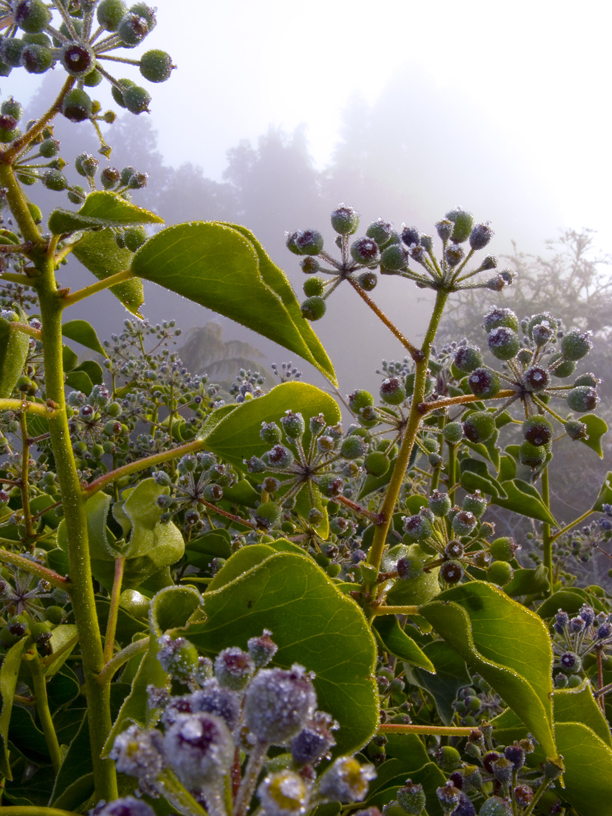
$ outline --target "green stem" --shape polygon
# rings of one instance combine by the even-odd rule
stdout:
[[[507,399],[517,395],[513,389],[505,389],[499,392],[494,397],[484,398],[481,396],[471,394],[452,397],[447,397],[431,402],[421,403],[419,407],[422,414],[429,413],[434,410],[444,409],[456,405],[468,404],[474,402],[482,402],[503,399]]]
[[[184,787],[175,775],[172,770],[168,769],[160,774],[156,779],[155,788],[181,813],[186,814],[186,816],[208,816],[207,812]]]
[[[29,492],[29,464],[30,444],[27,425],[26,412],[21,412],[19,416],[22,448],[21,455],[21,469],[20,488],[26,539],[29,544],[35,537],[35,532],[32,520],[32,515],[30,507]]]
[[[96,677],[104,666],[102,642],[98,621],[91,573],[86,508],[86,496],[82,491],[72,449],[66,410],[62,348],[61,305],[58,298],[54,272],[55,261],[31,216],[26,199],[11,167],[6,163],[11,157],[8,152],[0,155],[0,184],[3,188],[12,213],[25,240],[34,241],[35,247],[29,255],[39,276],[30,279],[39,297],[47,397],[59,410],[48,418],[49,431],[65,513],[69,567],[72,589],[71,598],[81,648],[86,691],[96,799],[114,800],[118,794],[114,762],[101,759],[102,750],[111,727],[110,688],[96,683]],[[43,119],[48,121],[57,111],[64,93],[75,83],[71,77],[51,111],[30,130],[27,135],[41,132]]]
[[[64,308],[68,307],[86,298],[114,285],[136,277],[130,270],[125,270],[114,274],[96,283],[79,290],[62,298],[61,303]]]
[[[371,612],[374,616],[395,615],[419,615],[419,607],[410,605],[402,606],[383,606],[372,608]]]
[[[119,599],[121,591],[125,561],[125,557],[120,557],[115,560],[115,570],[106,630],[104,652],[104,663],[106,664],[112,659],[114,650],[114,644],[119,608]]]
[[[6,550],[0,549],[0,562],[8,563],[47,581],[53,586],[61,589],[70,593],[72,589],[69,580],[50,569],[23,556]]]
[[[46,686],[46,682],[38,654],[34,652],[33,659],[29,661],[32,673],[33,690],[35,697],[36,708],[51,760],[56,775],[60,768],[62,761],[62,755],[49,707]]]
[[[468,736],[475,729],[472,727],[450,726],[438,726],[418,724],[402,724],[384,723],[379,726],[378,731],[384,733],[406,733],[434,735],[457,736]]]
[[[552,543],[550,525],[544,521],[542,531],[544,558],[544,567],[548,570],[549,590],[549,594],[552,594],[554,581],[553,576],[552,551]],[[542,472],[542,500],[547,509],[550,509],[549,473],[547,465]]]
[[[54,417],[58,412],[58,407],[40,403],[34,403],[17,399],[10,399],[0,399],[0,411],[24,411],[42,416],[48,419]]]
[[[455,505],[455,496],[456,470],[457,458],[456,454],[457,450],[457,445],[453,443],[448,443],[448,459],[446,467],[447,469],[447,473],[448,485],[450,486],[449,493],[449,497],[452,505]]]
[[[107,662],[104,668],[97,676],[97,682],[102,685],[109,684],[117,671],[134,656],[146,651],[149,646],[149,637],[145,637],[140,640],[135,641],[116,654],[112,659]]]
[[[564,527],[554,534],[550,536],[550,543],[553,543],[556,539],[586,519],[595,512],[591,508],[584,513],[569,524]]]
[[[400,331],[368,295],[358,282],[349,276],[347,279],[354,289],[369,307],[389,329],[399,341],[408,351],[415,361],[420,357],[420,352]]]
[[[367,561],[379,570],[393,513],[400,491],[413,447],[423,416],[418,407],[423,402],[429,360],[431,349],[440,321],[448,294],[439,290],[436,295],[436,300],[421,352],[417,356],[414,395],[410,414],[392,475],[380,509],[381,523],[375,527],[372,545],[369,552]]]
[[[153,466],[164,463],[178,457],[204,449],[205,445],[203,440],[196,439],[186,444],[139,460],[128,464],[109,472],[90,483],[84,490],[84,494],[88,498],[117,480]]]
[[[537,790],[528,808],[524,812],[523,816],[531,816],[534,810],[537,803],[541,797],[551,784],[551,780],[544,778],[544,779]]]
[[[2,816],[79,816],[74,812],[56,808],[37,806],[2,806]]]
[[[26,324],[19,322],[13,322],[9,324],[9,329],[12,331],[16,331],[33,337],[39,340],[41,339],[41,334],[40,330]]]

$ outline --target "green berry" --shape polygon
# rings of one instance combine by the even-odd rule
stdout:
[[[154,8],[143,2],[137,2],[129,8],[129,12],[139,15],[145,19],[149,27],[149,31],[152,31],[155,27],[157,23],[156,16],[156,11]]]
[[[132,114],[139,114],[143,112],[148,112],[148,106],[152,96],[142,87],[135,85],[131,85],[125,90],[123,95],[125,106]]]
[[[20,66],[21,62],[21,54],[25,44],[23,40],[16,38],[3,37],[0,46],[0,55],[7,66],[14,67]]]
[[[452,504],[450,497],[447,493],[441,493],[436,490],[430,495],[428,502],[429,507],[436,517],[445,517],[450,511]]]
[[[388,404],[397,405],[403,403],[405,398],[405,390],[403,385],[399,379],[395,377],[391,377],[384,380],[380,388],[380,396],[383,401]]]
[[[326,303],[320,296],[314,296],[306,299],[301,305],[301,310],[303,317],[311,321],[315,321],[321,319],[324,315],[326,311]]]
[[[270,527],[274,525],[280,518],[281,514],[281,510],[278,504],[271,501],[267,501],[258,506],[255,512],[256,520],[261,526]]]
[[[83,84],[87,87],[94,87],[100,84],[103,80],[103,76],[100,71],[95,68],[85,75],[83,79]]]
[[[482,411],[469,414],[463,423],[462,427],[465,437],[474,443],[478,443],[483,442],[490,438],[496,432],[496,427],[494,415],[488,412]]]
[[[533,445],[538,446],[547,445],[552,439],[554,431],[553,425],[547,417],[539,415],[530,417],[523,422],[522,429],[523,437]]]
[[[398,237],[394,231],[391,223],[384,221],[381,217],[368,226],[366,232],[366,236],[374,240],[381,249],[392,243],[399,243],[399,240],[393,240],[394,236]]]
[[[307,297],[320,296],[324,293],[325,283],[323,279],[318,277],[307,278],[303,286],[304,293]]]
[[[354,208],[341,204],[331,213],[331,223],[334,230],[341,235],[347,235],[355,233],[359,225],[359,214]]]
[[[540,467],[546,460],[548,451],[546,445],[538,446],[533,445],[530,441],[524,440],[519,447],[519,460],[521,464],[533,468]]]
[[[132,47],[136,46],[142,42],[149,32],[150,27],[147,19],[139,14],[132,12],[127,12],[121,19],[117,28],[117,33],[125,46]]]
[[[68,186],[68,182],[65,176],[59,170],[47,170],[43,177],[43,182],[45,187],[50,190],[57,191],[64,191]]]
[[[44,140],[39,147],[39,151],[44,158],[50,159],[54,157],[59,153],[60,143],[56,140],[52,138]]]
[[[92,101],[88,94],[80,88],[76,87],[69,91],[62,103],[62,112],[65,117],[73,122],[81,122],[89,118],[92,113]]]
[[[142,226],[137,226],[125,230],[123,237],[125,246],[130,252],[135,252],[147,241],[147,234],[145,228]]]
[[[487,507],[487,501],[485,497],[484,498],[478,489],[475,493],[466,495],[462,503],[462,509],[471,513],[479,519],[484,513]]]
[[[583,439],[588,437],[588,431],[586,425],[578,420],[569,420],[565,423],[564,427],[566,434],[573,440]]]
[[[369,270],[362,273],[358,276],[357,281],[361,288],[368,292],[373,290],[376,286],[378,282],[377,275],[373,271]]]
[[[37,225],[42,223],[43,217],[42,210],[35,204],[31,202],[28,202],[28,209],[32,218]]]
[[[462,764],[461,755],[457,749],[449,745],[447,745],[440,748],[436,753],[436,760],[439,766],[445,771],[451,772],[459,767]]]
[[[461,243],[466,241],[469,237],[473,227],[474,219],[472,214],[462,208],[458,207],[446,213],[445,218],[453,223],[453,230],[450,239],[455,243]]]
[[[446,424],[443,430],[443,438],[450,444],[457,444],[463,437],[463,430],[461,422],[454,421]]]
[[[21,53],[21,65],[25,68],[28,73],[37,74],[42,74],[52,67],[55,61],[52,51],[44,45],[30,44],[26,44]]]
[[[361,458],[366,452],[368,448],[367,443],[359,436],[353,435],[346,438],[343,442],[340,451],[340,455],[344,458],[350,460]]]
[[[571,410],[582,413],[594,410],[600,400],[598,394],[594,388],[587,386],[580,386],[571,390],[567,395],[567,403]]]
[[[514,330],[505,326],[499,326],[491,331],[488,336],[488,346],[492,354],[498,359],[506,361],[515,357],[520,348],[520,342],[518,336]]]
[[[467,536],[471,534],[478,524],[478,519],[473,513],[462,509],[453,516],[452,523],[452,529],[457,536]]]
[[[517,316],[511,309],[507,308],[493,307],[484,317],[483,325],[488,334],[498,327],[504,327],[509,328],[516,332],[519,328],[519,321]]]
[[[586,373],[576,378],[574,385],[575,387],[582,386],[589,386],[595,388],[599,385],[601,381],[592,373]]]
[[[407,537],[411,541],[421,541],[429,537],[432,533],[432,528],[431,523],[427,517],[423,515],[415,515],[403,518],[403,527]]]
[[[456,368],[463,373],[470,373],[483,365],[483,358],[479,349],[471,346],[460,346],[456,351],[453,362]]]
[[[379,259],[379,248],[375,241],[370,238],[365,237],[356,240],[351,244],[350,251],[352,257],[355,262],[359,264],[369,265],[378,263]]]
[[[468,386],[473,394],[484,399],[489,399],[495,396],[501,390],[501,381],[499,377],[495,372],[485,368],[477,368],[468,376]]]
[[[413,784],[409,778],[405,786],[398,789],[397,794],[397,799],[400,806],[409,816],[420,816],[424,809],[427,803],[427,798],[425,793],[421,784]]]
[[[0,105],[0,113],[12,117],[17,121],[21,120],[23,113],[23,106],[11,96]]]
[[[560,353],[552,355],[549,362],[549,370],[552,375],[558,378],[566,378],[570,376],[574,373],[577,364],[571,360],[564,359]]]
[[[101,0],[97,8],[97,19],[100,26],[106,30],[112,32],[116,31],[121,20],[124,16],[127,10],[126,6],[122,0]]]
[[[591,332],[582,332],[576,329],[565,334],[561,340],[561,349],[563,356],[566,360],[577,361],[586,356],[592,348],[593,344],[591,337]]]
[[[142,76],[147,80],[154,83],[160,83],[165,81],[170,77],[173,67],[171,57],[165,52],[159,49],[155,49],[147,52],[142,56],[139,67]]]
[[[366,472],[375,477],[380,477],[386,474],[390,466],[389,458],[382,451],[372,451],[365,456],[364,465]]]
[[[126,108],[126,104],[124,98],[124,94],[127,89],[136,85],[131,79],[123,78],[118,80],[118,84],[120,87],[113,85],[111,91],[114,100],[121,108]]]
[[[405,247],[399,244],[392,244],[383,249],[380,260],[381,266],[388,270],[397,271],[403,270],[408,266],[409,258],[409,254]]]
[[[498,561],[510,562],[514,557],[518,546],[512,537],[501,537],[494,540],[491,544],[489,550],[492,557]]]
[[[42,0],[19,0],[14,5],[13,18],[18,27],[28,33],[41,33],[51,20],[52,16],[50,11]]]
[[[354,412],[359,412],[362,408],[374,405],[374,398],[371,393],[361,389],[358,389],[347,396],[350,409]]]
[[[487,580],[500,586],[504,586],[511,581],[514,573],[513,569],[509,563],[505,561],[500,560],[492,563],[487,570]]]
[[[322,234],[318,231],[314,229],[309,229],[296,233],[295,242],[299,254],[311,256],[316,256],[323,250],[324,244],[324,240]]]

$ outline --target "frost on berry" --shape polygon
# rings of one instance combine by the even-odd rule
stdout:
[[[320,779],[319,788],[320,797],[328,801],[338,801],[342,803],[346,803],[363,800],[367,792],[369,781],[376,777],[376,771],[372,765],[362,765],[353,757],[341,757],[336,760]]]
[[[229,730],[224,720],[218,716],[204,712],[191,714],[180,714],[164,734],[164,749],[170,765],[184,785],[190,789],[200,789],[205,786],[214,784],[228,772],[233,762],[235,750],[234,743]]]
[[[286,769],[267,776],[259,786],[257,793],[263,813],[269,816],[300,816],[306,811],[310,790],[306,781],[299,773]]]
[[[250,638],[247,642],[247,647],[249,655],[254,664],[258,668],[263,668],[271,661],[278,650],[278,646],[271,639],[272,631],[265,629],[261,636]]]
[[[164,768],[166,764],[163,743],[163,738],[160,732],[153,730],[148,732],[137,725],[133,725],[116,737],[113,748],[109,755],[111,759],[115,760],[117,771],[150,782],[154,780]]]
[[[293,739],[290,746],[293,759],[297,765],[313,765],[323,758],[332,747],[336,744],[331,731],[338,727],[337,723],[332,720],[331,716],[323,712],[316,712],[313,717]]]
[[[244,711],[244,721],[246,726],[261,743],[274,744],[283,744],[299,733],[316,707],[316,695],[310,675],[299,664],[294,664],[290,671],[276,668],[260,670],[252,680],[245,694]]]
[[[219,683],[235,691],[241,691],[248,683],[255,670],[255,667],[249,655],[243,651],[238,647],[230,647],[221,651],[215,660],[214,667],[215,676]]]
[[[100,805],[90,812],[94,816],[155,816],[155,812],[152,807],[145,802],[132,796],[118,798],[112,802],[106,803]]]

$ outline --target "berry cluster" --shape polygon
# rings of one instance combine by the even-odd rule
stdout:
[[[338,261],[324,249],[324,237],[315,228],[287,233],[287,248],[295,254],[305,256],[301,264],[303,271],[310,276],[303,286],[306,299],[302,305],[302,313],[308,320],[319,320],[326,311],[326,300],[342,281],[347,280],[355,287],[366,292],[372,291],[378,283],[376,269],[383,275],[396,275],[415,282],[418,287],[453,292],[465,289],[486,288],[499,291],[513,282],[513,274],[508,270],[500,271],[484,282],[475,283],[470,280],[479,273],[497,269],[497,259],[489,254],[476,269],[466,270],[475,253],[487,247],[494,233],[488,223],[474,224],[474,216],[461,208],[452,209],[435,227],[442,243],[442,251],[439,258],[435,256],[432,236],[421,234],[417,228],[403,225],[399,231],[394,229],[392,224],[380,219],[370,224],[364,236],[350,241],[359,228],[359,214],[352,208],[342,204],[331,215],[332,226],[337,235],[335,242],[342,255]],[[467,242],[469,246],[467,253],[461,245]],[[317,273],[328,276],[328,281]]]
[[[346,803],[363,800],[375,771],[351,757],[338,757],[318,778],[316,768],[335,745],[332,733],[338,726],[329,715],[316,710],[317,699],[312,676],[296,663],[290,669],[268,668],[278,649],[267,629],[262,635],[248,640],[246,652],[236,646],[222,650],[213,663],[207,658],[199,657],[194,646],[184,638],[164,635],[159,639],[158,660],[174,682],[190,691],[173,697],[166,688],[148,687],[150,718],[160,722],[161,728],[146,730],[134,724],[117,737],[111,754],[119,771],[138,778],[141,792],[165,796],[181,813],[189,813],[184,794],[187,790],[213,816],[245,816],[255,792],[263,813],[272,816],[300,816],[312,807],[331,801]],[[286,747],[285,761],[258,781],[269,751],[275,746]],[[249,759],[237,761],[238,752]],[[230,774],[232,794],[228,797]]]

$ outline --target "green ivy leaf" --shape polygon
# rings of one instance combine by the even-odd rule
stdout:
[[[445,590],[436,600],[420,608],[420,614],[427,619],[450,646],[471,666],[481,674],[519,716],[543,747],[547,756],[552,758],[558,755],[553,734],[552,717],[552,683],[551,672],[553,655],[548,630],[543,622],[537,615],[511,599],[500,590],[485,582],[475,581]]]
[[[599,495],[592,509],[595,512],[602,512],[603,504],[612,504],[612,471],[608,471],[605,476],[603,482]]]
[[[13,779],[9,757],[9,753],[7,744],[9,727],[15,691],[20,668],[22,654],[27,638],[22,638],[11,647],[4,658],[0,670],[0,698],[1,702],[0,717],[0,773],[9,780]]]
[[[287,669],[296,661],[316,673],[315,685],[320,709],[330,713],[342,725],[336,736],[339,753],[352,753],[368,742],[378,726],[378,696],[373,675],[376,657],[375,642],[360,608],[338,590],[325,573],[308,557],[291,552],[281,552],[272,555],[217,590],[205,592],[203,600],[207,621],[190,626],[186,635],[202,653],[213,656],[228,645],[246,648],[247,640],[269,628],[279,649],[273,663]],[[237,552],[223,569],[227,570],[233,558],[253,547]]]
[[[373,628],[373,633],[380,641],[382,648],[407,663],[435,674],[436,670],[432,662],[418,645],[401,627],[397,618],[391,615],[375,617]]]
[[[507,495],[501,483],[489,474],[486,464],[482,461],[466,458],[460,461],[460,483],[462,488],[469,492],[474,492],[478,490],[495,498],[500,498],[505,499]]]
[[[86,712],[78,731],[72,740],[64,757],[55,782],[49,801],[51,806],[74,809],[86,801],[93,791],[93,780],[88,716]],[[89,783],[80,781],[86,774],[90,777]],[[76,782],[76,786],[68,795],[68,789]]]
[[[515,570],[513,578],[510,582],[503,587],[504,592],[511,597],[526,595],[536,595],[548,591],[549,587],[548,572],[544,565],[540,565],[534,569],[526,569],[520,568]]]
[[[289,349],[319,369],[329,379],[337,385],[333,367],[318,339],[299,312],[299,307],[283,272],[270,261],[256,241],[236,227],[214,222],[193,222],[165,229],[147,241],[135,255],[131,267],[135,275],[161,285],[174,292],[228,317]]]
[[[301,382],[292,381],[280,384],[272,389],[269,393],[259,398],[244,402],[228,413],[209,430],[210,426],[204,426],[199,436],[205,440],[207,449],[219,455],[241,470],[245,469],[244,460],[254,456],[260,456],[271,447],[263,441],[259,434],[262,422],[278,421],[288,410],[302,413],[307,425],[310,417],[323,413],[328,424],[332,425],[340,422],[341,416],[337,403],[331,396],[315,386]]]
[[[561,788],[557,782],[557,793],[571,804],[581,816],[612,816],[612,802],[610,781],[612,777],[612,749],[588,727],[580,722],[557,723],[555,733],[558,749],[564,759],[565,769],[563,777],[565,788]]]
[[[554,719],[556,723],[579,722],[591,729],[596,735],[606,743],[608,747],[612,749],[612,740],[609,726],[593,694],[592,686],[588,679],[576,688],[556,689],[553,694]]]
[[[72,253],[98,280],[103,280],[116,273],[129,269],[134,255],[127,249],[118,249],[112,230],[105,229],[99,232],[87,232],[73,248]],[[144,292],[142,282],[137,278],[133,278],[114,285],[109,289],[131,313],[140,318],[143,316],[138,311],[144,300]]]
[[[92,325],[85,320],[77,319],[63,323],[62,330],[62,335],[106,357],[108,356],[99,340],[96,332]]]
[[[96,362],[92,360],[83,360],[71,373],[83,371],[89,378],[93,384],[102,384],[104,380],[104,373],[101,366]]]
[[[507,498],[496,497],[492,496],[491,503],[521,515],[529,517],[549,524],[556,525],[554,518],[544,504],[536,490],[525,482],[519,479],[503,481],[503,488],[507,494]]]
[[[588,414],[581,417],[581,421],[587,426],[588,439],[581,438],[580,442],[593,450],[602,460],[604,455],[601,443],[602,437],[607,433],[608,429],[607,423],[600,417],[593,414]]]
[[[30,336],[22,332],[10,329],[10,322],[0,317],[0,399],[10,398],[13,390],[23,370],[29,349]],[[28,324],[27,315],[18,307],[16,311],[19,317],[19,322]]]
[[[93,388],[93,384],[88,374],[83,371],[78,371],[70,371],[66,377],[65,381],[67,386],[81,392],[86,395],[90,394]]]
[[[187,543],[185,552],[188,562],[203,571],[208,569],[213,558],[219,558],[228,559],[231,555],[231,541],[229,533],[223,529],[207,531],[197,538]]]
[[[472,680],[467,670],[465,662],[445,641],[436,640],[423,646],[423,652],[435,668],[436,673],[432,674],[405,664],[406,676],[409,682],[429,692],[433,697],[441,719],[446,726],[452,724],[455,714],[452,704],[459,689],[471,684]]]
[[[119,228],[132,226],[140,224],[158,224],[163,223],[163,219],[152,212],[136,206],[110,191],[97,191],[89,194],[82,207],[77,212],[58,208],[53,210],[49,217],[48,224],[49,230],[56,235],[84,230],[96,230],[109,227]]]

